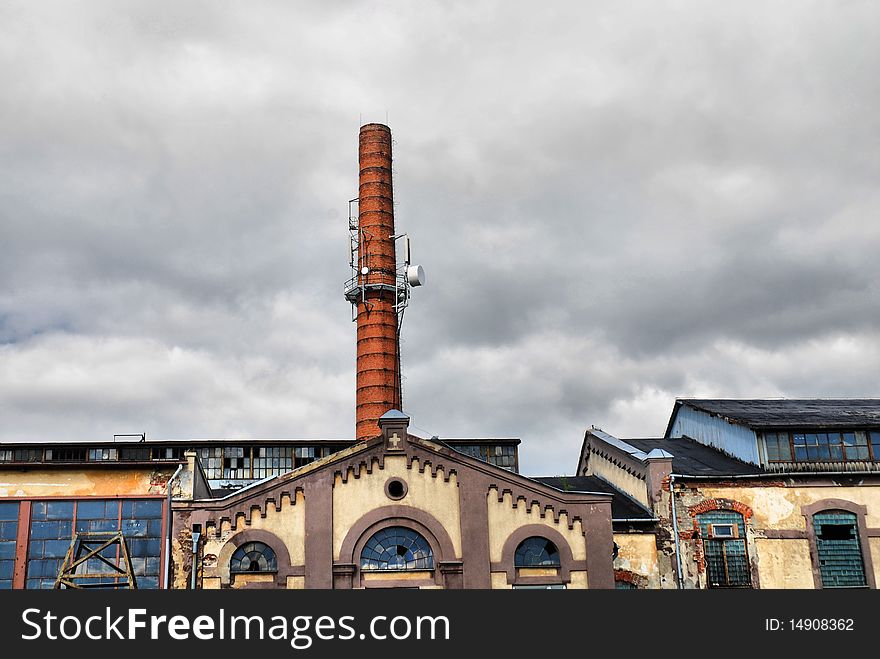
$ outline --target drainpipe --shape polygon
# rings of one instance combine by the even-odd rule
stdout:
[[[671,512],[672,516],[674,540],[676,559],[676,570],[677,580],[676,584],[678,589],[683,589],[683,571],[681,559],[679,534],[677,516],[675,504],[675,498],[674,487],[675,475],[670,473],[669,487],[671,502]]]
[[[172,484],[178,477],[183,468],[183,465],[178,465],[177,469],[166,484],[167,490],[167,498],[166,545],[166,549],[165,553],[166,563],[163,579],[163,589],[168,589],[169,579],[171,567],[171,540],[173,521],[171,508],[172,494]]]
[[[198,550],[201,531],[201,525],[194,525],[192,531],[192,555],[191,590],[196,590],[196,580],[198,568]]]

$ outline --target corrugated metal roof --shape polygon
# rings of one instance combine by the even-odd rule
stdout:
[[[681,404],[739,422],[754,429],[837,428],[880,428],[880,399],[677,399],[676,411]]]

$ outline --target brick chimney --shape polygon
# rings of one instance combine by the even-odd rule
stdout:
[[[358,284],[363,294],[357,303],[356,440],[368,440],[380,434],[378,419],[388,411],[401,409],[400,358],[398,320],[395,303],[396,258],[395,254],[392,176],[392,149],[390,128],[381,124],[371,123],[360,127],[359,144]]]

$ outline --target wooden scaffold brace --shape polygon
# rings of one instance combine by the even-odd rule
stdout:
[[[81,589],[96,588],[137,589],[136,578],[133,571],[127,545],[122,532],[112,531],[108,532],[82,532],[75,534],[55,581],[54,589],[66,588]],[[101,554],[111,547],[116,547],[115,562]],[[105,568],[101,571],[93,571],[97,561]]]

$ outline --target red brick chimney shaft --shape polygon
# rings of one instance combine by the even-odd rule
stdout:
[[[390,409],[401,409],[399,342],[394,289],[396,274],[392,180],[392,153],[390,129],[385,125],[371,123],[361,127],[359,137],[359,221],[360,233],[358,270],[362,273],[364,267],[369,269],[368,275],[359,274],[359,283],[371,286],[378,284],[385,286],[365,289],[364,299],[358,301],[357,324],[356,440],[367,440],[379,434],[377,420]]]

